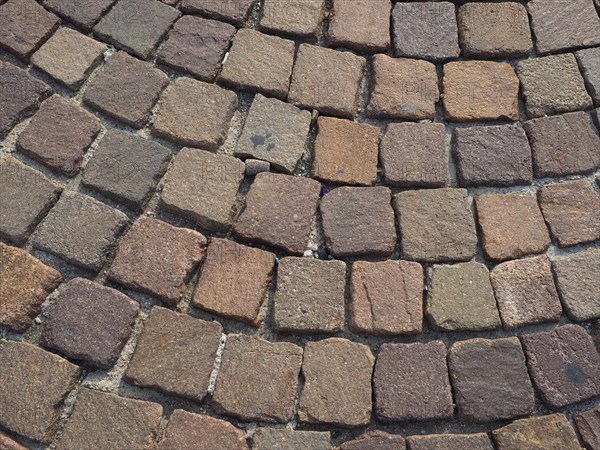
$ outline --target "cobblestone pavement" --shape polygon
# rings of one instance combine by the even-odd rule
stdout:
[[[514,2],[347,0],[0,0],[0,450],[22,449],[389,450],[600,450],[600,3],[595,0],[535,0]]]

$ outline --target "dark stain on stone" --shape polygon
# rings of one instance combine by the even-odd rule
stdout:
[[[585,383],[589,379],[589,375],[586,373],[584,371],[577,362],[571,362],[566,366],[565,370],[565,374],[569,381],[577,385],[581,385]]]
[[[262,135],[256,135],[256,134],[251,136],[251,140],[254,147],[255,148],[259,146],[262,146],[267,145],[267,151],[271,151],[275,148],[275,144],[271,143],[267,144],[266,141],[273,136],[271,132],[269,131]]]

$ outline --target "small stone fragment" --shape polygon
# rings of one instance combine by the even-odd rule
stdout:
[[[579,434],[587,448],[594,450],[600,449],[600,405],[594,408],[575,415],[574,418]]]
[[[404,438],[397,434],[391,434],[378,430],[374,430],[365,433],[354,439],[344,442],[339,448],[339,450],[405,450],[406,446]]]
[[[320,30],[325,13],[325,0],[302,0],[291,2],[282,2],[279,0],[264,0],[262,8],[262,17],[260,21],[260,28],[266,31],[271,32],[294,35],[298,36],[315,38]]]
[[[291,430],[287,428],[270,428],[258,427],[253,436],[253,450],[331,450],[330,432],[305,431]]]
[[[5,450],[27,450],[27,448],[21,445],[16,441],[14,440],[8,435],[2,432],[0,432],[0,449]]]
[[[596,104],[600,104],[600,47],[581,50],[575,53],[576,58],[585,80],[587,89]]]
[[[260,173],[265,172],[270,172],[271,164],[267,161],[260,160],[254,159],[245,159],[245,175],[253,177]]]
[[[455,450],[459,449],[466,450],[494,450],[494,447],[489,437],[486,433],[475,433],[473,434],[445,434],[418,436],[416,435],[407,437],[406,440],[409,445],[410,450]]]
[[[94,2],[86,3],[85,7],[81,7],[80,1],[76,0],[44,0],[43,5],[66,20],[72,22],[86,31],[90,30],[114,3],[117,0],[94,0]]]
[[[256,0],[221,0],[217,2],[213,0],[182,0],[181,5],[182,10],[187,13],[199,13],[207,17],[222,20],[233,23],[234,25],[239,26],[249,17],[252,7]]]

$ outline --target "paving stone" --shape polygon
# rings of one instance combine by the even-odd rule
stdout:
[[[55,207],[48,214],[35,231],[32,238],[33,246],[38,249],[54,254],[70,263],[92,271],[99,271],[106,261],[115,240],[129,221],[125,214],[90,197],[76,192],[63,192]]]
[[[206,151],[184,147],[177,155],[165,178],[165,182],[161,196],[161,207],[168,211],[192,220],[204,228],[213,231],[225,231],[231,224],[233,210],[240,184],[244,177],[245,167],[244,163],[236,158],[224,155],[216,155]]]
[[[464,56],[487,58],[505,58],[526,57],[533,49],[532,40],[527,9],[519,3],[468,3],[459,7],[457,16],[459,33],[459,40]]]
[[[31,344],[12,341],[0,341],[0,398],[0,425],[5,429],[34,440],[49,443],[57,425],[58,411],[63,399],[76,383],[80,372],[79,368],[61,357],[45,351]]]
[[[226,342],[215,390],[212,400],[212,405],[217,412],[234,416],[244,421],[279,422],[287,422],[292,418],[296,394],[298,378],[302,363],[302,348],[290,343],[272,343],[257,337],[242,335],[229,335]]]
[[[245,159],[245,175],[253,177],[258,174],[264,172],[269,172],[271,167],[270,163],[266,161],[254,159]]]
[[[397,238],[396,234],[393,209],[391,205],[391,191],[384,187],[340,187],[330,192],[322,198],[320,208],[326,245],[329,253],[336,258],[367,255],[374,256],[391,256],[395,248]]]
[[[577,51],[575,54],[577,60],[585,81],[587,89],[596,104],[600,104],[600,47]]]
[[[301,44],[298,50],[287,101],[297,106],[308,109],[315,109],[322,113],[351,118],[357,113],[361,82],[366,63],[365,59],[348,52],[342,52],[307,44]]]
[[[380,430],[374,430],[365,433],[354,439],[344,442],[339,448],[339,450],[405,450],[406,446],[404,438],[400,435],[387,433]]]
[[[446,347],[442,341],[432,341],[427,343],[399,344],[386,343],[381,345],[375,368],[373,379],[375,406],[375,411],[378,418],[385,422],[393,422],[413,420],[447,419],[452,418],[454,409],[451,390],[446,362]],[[405,363],[410,360],[410,364]]]
[[[458,61],[445,64],[443,68],[443,88],[444,92],[443,103],[447,120],[457,122],[504,119],[514,121],[519,119],[519,80],[511,65],[505,62],[483,61]]]
[[[286,173],[293,173],[307,149],[307,141],[310,129],[311,118],[310,112],[299,109],[292,105],[257,94],[254,99],[246,120],[242,134],[238,140],[234,155],[243,158],[253,158],[267,161],[275,168]]]
[[[544,186],[538,192],[538,198],[542,212],[553,236],[560,247],[564,247],[591,242],[600,239],[600,197],[589,180],[572,180]]]
[[[27,450],[25,446],[20,445],[17,441],[13,440],[10,436],[4,433],[0,432],[0,449],[3,450]]]
[[[428,271],[428,286],[426,306],[426,314],[434,328],[445,331],[483,330],[499,328],[501,323],[487,267],[482,264],[472,261],[472,262],[450,265],[435,265]]]
[[[102,112],[135,128],[141,128],[147,123],[152,109],[157,101],[162,91],[168,84],[168,77],[161,71],[144,62],[138,60],[123,52],[117,52],[100,68],[88,84],[83,96],[83,102],[88,106]]]
[[[118,291],[82,278],[75,278],[62,287],[57,297],[44,313],[46,317],[41,342],[44,347],[56,350],[70,358],[83,361],[105,369],[110,369],[116,362],[131,333],[133,324],[139,311],[139,304]]]
[[[0,6],[0,47],[14,54],[23,61],[28,61],[29,57],[51,36],[58,27],[61,19],[46,10],[34,0],[10,0]]]
[[[468,261],[475,256],[477,244],[477,237],[474,220],[470,208],[467,191],[463,189],[448,189],[405,191],[394,196],[394,208],[396,212],[401,232],[401,254],[404,259],[433,262]]]
[[[174,141],[180,144],[203,148],[207,150],[215,150],[222,144],[227,134],[230,122],[237,108],[237,97],[235,93],[221,88],[215,85],[182,77],[176,80],[164,93],[160,101],[157,116],[153,124],[153,132],[158,135]]]
[[[92,39],[74,30],[67,28],[61,28],[32,56],[31,61],[33,66],[41,70],[68,87],[75,90],[79,88],[91,73],[102,61],[103,54],[109,47]]]
[[[418,436],[410,436],[405,440],[408,442],[410,450],[453,450],[457,449],[472,450],[493,450],[494,448],[490,439],[486,433],[475,433],[471,434],[445,434]]]
[[[312,258],[287,257],[280,260],[278,269],[277,288],[274,298],[273,307],[273,325],[277,331],[318,332],[331,333],[341,331],[344,325],[344,299],[346,275],[346,264],[340,261],[323,261]]]
[[[598,294],[600,290],[600,282],[598,275],[600,268],[600,249],[589,249],[584,251],[572,254],[563,258],[557,258],[552,261],[552,265],[563,304],[569,315],[572,319],[579,322],[597,318],[600,318],[600,298]]]
[[[331,450],[330,432],[305,431],[291,430],[287,428],[279,428],[281,429],[258,427],[253,436],[253,450]]]
[[[583,328],[577,325],[568,324],[547,332],[543,332],[521,336],[530,373],[545,402],[552,408],[559,408],[600,395],[600,357],[591,338]]]
[[[255,178],[246,197],[246,205],[234,227],[234,235],[240,239],[269,245],[295,255],[302,255],[306,249],[313,219],[316,212],[321,187],[319,183],[311,179],[271,173],[260,173]],[[277,208],[272,207],[277,204]]]
[[[95,35],[117,47],[144,59],[148,59],[165,36],[173,23],[181,14],[178,10],[156,0],[118,0],[114,7],[105,15],[93,29]]]
[[[268,32],[287,34],[304,37],[316,38],[321,28],[322,22],[325,15],[325,4],[324,0],[299,0],[291,3],[278,0],[264,0],[262,8],[262,16],[260,22],[260,28]]]
[[[199,13],[208,17],[227,21],[239,26],[249,17],[252,8],[256,0],[224,0],[216,2],[213,0],[182,0],[181,8],[184,12],[191,13]]]
[[[391,260],[382,262],[357,261],[353,265],[350,285],[351,299],[349,307],[349,326],[353,331],[361,333],[390,335],[401,334],[414,334],[422,332],[423,310],[423,270],[419,263]]]
[[[404,122],[388,124],[385,134],[380,143],[380,160],[382,165],[385,184],[400,187],[442,187],[449,181],[448,166],[448,158],[445,141],[445,125],[438,123],[416,123]]]
[[[475,201],[483,248],[486,258],[495,261],[501,261],[519,258],[527,255],[545,252],[551,242],[550,238],[535,196],[518,194],[484,194],[475,197]]]
[[[80,0],[43,0],[44,6],[68,21],[73,23],[85,30],[89,31],[117,0],[97,0],[85,4],[82,8]]]
[[[596,406],[595,408],[574,415],[574,420],[583,442],[588,449],[596,450],[600,448],[600,406]]]
[[[172,155],[169,149],[151,140],[142,138],[133,134],[110,128],[102,138],[92,156],[83,171],[82,184],[137,211],[141,211],[145,203],[154,191],[160,178],[165,172]]]
[[[246,442],[246,434],[242,430],[238,429],[227,421],[221,420],[202,414],[194,414],[177,408],[171,415],[167,427],[165,430],[164,436],[158,444],[158,450],[184,449],[211,450],[248,450],[248,446]]]
[[[238,90],[247,90],[253,92],[258,92],[285,100],[287,95],[294,62],[295,45],[293,41],[261,33],[251,29],[240,29],[235,36],[226,61],[219,77],[220,81]]]
[[[217,321],[210,322],[193,318],[185,314],[179,314],[164,308],[154,307],[146,321],[130,363],[125,373],[125,378],[136,385],[155,388],[167,393],[178,395],[201,402],[207,394],[212,371],[223,329]]]
[[[95,391],[84,388],[78,392],[73,412],[56,444],[57,450],[64,450],[78,448],[98,450],[109,448],[118,449],[137,449],[148,448],[154,440],[161,418],[163,410],[162,406],[156,403],[121,397],[113,394]]]
[[[59,285],[62,280],[61,274],[53,268],[47,266],[23,250],[0,243],[0,324],[18,332],[23,332],[30,326],[34,319],[41,311],[41,305],[49,294]]]
[[[56,95],[44,102],[31,121],[17,139],[16,146],[18,151],[54,171],[69,177],[75,176],[79,172],[84,155],[101,130],[101,122],[74,102]]]
[[[369,186],[374,185],[377,179],[377,170],[380,130],[374,126],[347,120],[322,116],[318,120],[318,132],[314,145],[312,168],[312,176],[329,183]]]
[[[192,16],[184,16],[175,23],[169,34],[167,41],[158,50],[157,62],[178,70],[186,72],[203,81],[211,82],[215,80],[220,69],[223,58],[228,49],[232,38],[236,30],[232,25],[213,20]]]
[[[521,82],[522,93],[525,99],[525,106],[528,117],[533,118],[590,108],[592,107],[592,100],[586,90],[583,77],[579,70],[575,56],[570,53],[523,60],[517,63],[516,69]]]
[[[126,235],[121,239],[116,257],[108,273],[110,279],[128,288],[140,291],[155,296],[168,305],[174,305],[180,300],[186,287],[185,283],[192,272],[204,256],[204,250],[207,242],[205,237],[199,233],[190,229],[178,228],[164,222],[148,217],[141,217],[133,225]],[[169,248],[169,252],[164,252],[165,248]]]
[[[520,126],[510,125],[501,125],[497,126],[481,126],[465,128],[455,128],[454,133],[454,153],[457,159],[458,175],[461,185],[466,186],[511,186],[521,184],[531,184],[533,177],[531,149],[525,132]]]
[[[271,281],[275,262],[275,254],[260,249],[244,246],[229,240],[213,238],[207,250],[207,255],[202,267],[201,275],[192,300],[193,305],[202,309],[256,326],[260,324],[263,319],[258,317],[260,307],[264,300]]]

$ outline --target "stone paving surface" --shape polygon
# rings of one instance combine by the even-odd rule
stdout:
[[[600,450],[600,4],[599,0],[437,1],[375,0],[0,0],[0,449],[211,450]]]

